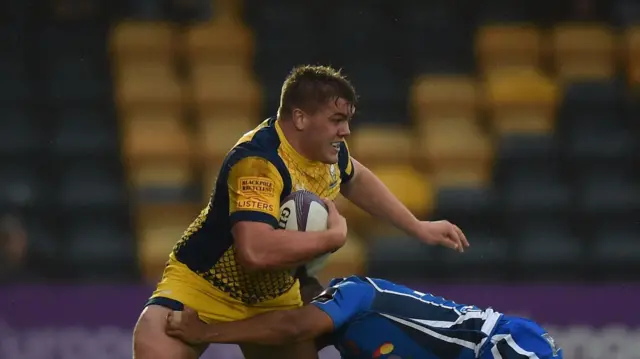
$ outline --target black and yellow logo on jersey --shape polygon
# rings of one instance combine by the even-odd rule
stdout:
[[[267,178],[259,177],[241,177],[238,181],[238,191],[242,194],[246,196],[250,196],[254,195],[259,196],[273,197],[275,194],[275,188],[274,183],[271,179]]]

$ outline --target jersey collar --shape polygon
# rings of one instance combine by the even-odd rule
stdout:
[[[281,145],[286,153],[291,156],[293,160],[299,163],[306,165],[313,165],[319,163],[319,162],[311,160],[305,157],[298,152],[290,143],[286,137],[280,126],[279,120],[275,119],[275,126],[276,130],[281,142]]]

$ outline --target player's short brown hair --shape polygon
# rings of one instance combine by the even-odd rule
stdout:
[[[320,66],[305,65],[295,67],[288,75],[283,84],[281,92],[280,105],[278,112],[278,117],[287,116],[297,107],[309,113],[314,113],[320,107],[331,100],[336,100],[342,98],[355,106],[357,99],[356,91],[353,86],[340,71],[328,66]]]

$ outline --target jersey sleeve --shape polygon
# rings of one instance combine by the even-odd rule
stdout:
[[[344,141],[340,147],[340,151],[338,157],[338,165],[340,170],[341,180],[342,183],[348,183],[354,175],[354,168],[352,160],[347,143]]]
[[[311,304],[316,306],[330,316],[334,324],[335,329],[339,328],[349,321],[353,319],[359,314],[369,309],[374,297],[375,289],[371,286],[367,284],[347,280],[329,287],[312,301]]]
[[[239,161],[230,169],[227,181],[229,196],[229,212],[231,225],[241,221],[263,222],[277,228],[280,208],[280,197],[284,187],[282,178],[276,167],[267,159],[260,157],[246,157]]]

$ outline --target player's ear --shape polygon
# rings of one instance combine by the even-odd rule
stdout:
[[[306,114],[300,109],[295,108],[292,112],[292,121],[294,126],[298,131],[302,131],[306,127],[307,121]]]

